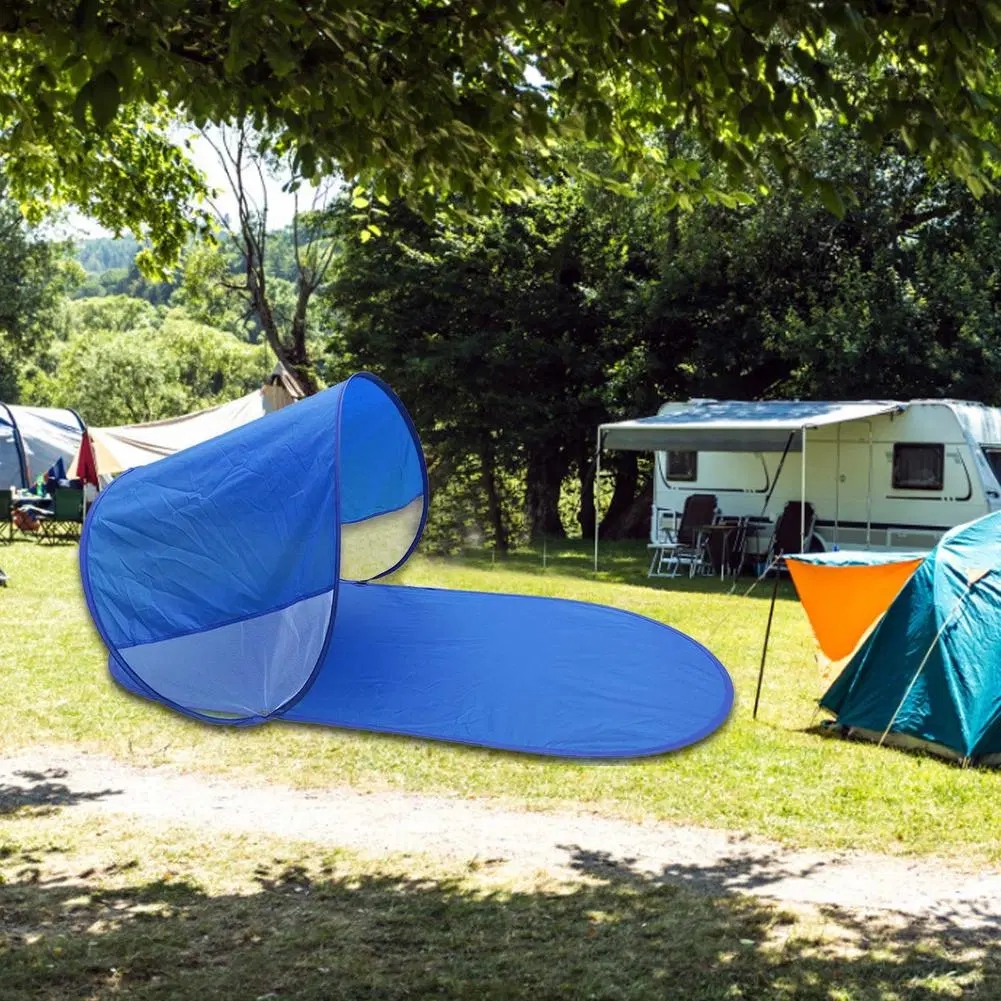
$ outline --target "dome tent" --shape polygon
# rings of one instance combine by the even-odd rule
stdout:
[[[68,467],[77,451],[85,428],[78,414],[70,409],[31,407],[0,403],[0,490],[12,486],[29,487],[37,476],[44,474],[61,458]]]
[[[907,582],[879,622],[821,699],[821,706],[835,714],[840,728],[863,736],[907,746],[924,748],[949,757],[988,763],[1001,756],[1001,511],[948,531]]]
[[[110,672],[124,687],[204,721],[244,725],[278,719],[398,733],[536,753],[589,757],[616,757],[658,753],[694,742],[721,726],[733,704],[730,677],[710,653],[681,633],[628,612],[578,602],[366,583],[400,567],[416,546],[427,515],[427,475],[417,434],[401,403],[381,381],[364,373],[322,393],[172,456],[123,474],[101,493],[86,522],[81,552],[81,573],[88,606],[110,654]]]

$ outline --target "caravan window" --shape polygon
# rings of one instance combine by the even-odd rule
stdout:
[[[994,474],[1001,484],[1001,448],[991,447],[984,447],[983,451]]]
[[[919,444],[899,443],[894,445],[892,483],[893,489],[926,490],[942,490],[944,485],[944,458],[945,446],[941,444]]]
[[[665,479],[669,480],[692,481],[697,480],[697,451],[667,451]]]

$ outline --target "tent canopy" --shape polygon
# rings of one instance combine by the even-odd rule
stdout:
[[[150,423],[106,428],[88,428],[85,440],[81,443],[68,475],[97,483],[99,477],[104,482],[127,469],[151,463],[253,421],[286,405],[294,399],[280,383],[274,383],[231,402],[178,417]]]
[[[125,688],[209,723],[251,724],[277,719],[391,732],[535,753],[580,757],[623,757],[662,752],[700,740],[723,723],[732,706],[733,686],[719,662],[694,640],[659,623],[616,609],[570,601],[361,583],[398,569],[415,547],[425,523],[428,501],[426,468],[417,435],[400,401],[380,380],[363,374],[287,408],[153,463],[127,471],[99,495],[85,523],[80,561],[87,604],[108,651],[111,674]]]
[[[45,408],[0,404],[0,490],[12,486],[29,487],[36,477],[43,474],[61,458],[67,466],[77,453],[84,429],[84,424],[75,411],[68,409]]]
[[[1001,754],[1001,681],[997,670],[1001,659],[1001,511],[949,531],[913,574],[880,621],[821,699],[821,705],[837,715],[838,724],[880,737],[885,731],[904,742],[915,741],[969,760]]]
[[[804,430],[854,421],[903,410],[907,404],[895,401],[849,402],[752,401],[692,401],[655,416],[601,425],[599,429],[599,443],[602,448],[632,451],[667,450],[778,452],[800,450]]]

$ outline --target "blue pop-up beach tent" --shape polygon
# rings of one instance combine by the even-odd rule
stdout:
[[[949,757],[984,762],[1001,755],[1001,515],[1000,511],[949,531],[914,572],[884,615],[822,698],[821,705],[836,715],[839,726],[858,735],[905,746],[926,748]]]
[[[83,584],[90,611],[110,654],[111,675],[127,688],[201,720],[241,725],[281,719],[411,735],[544,754],[587,757],[616,757],[655,754],[687,745],[713,732],[727,718],[733,695],[729,675],[709,652],[676,630],[621,610],[570,601],[364,583],[397,570],[416,547],[429,505],[426,470],[417,434],[399,399],[376,377],[362,374],[311,398],[160,461],[126,472],[100,494],[86,521],[80,557]]]

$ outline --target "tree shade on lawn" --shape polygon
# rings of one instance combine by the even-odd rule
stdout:
[[[280,719],[406,734],[526,752],[575,757],[625,757],[661,753],[701,740],[726,721],[734,694],[728,673],[706,649],[678,631],[622,610],[562,600],[368,584],[400,567],[416,546],[428,513],[427,476],[419,440],[401,401],[377,378],[362,374],[316,396],[151,465],[126,472],[101,494],[86,523],[80,568],[88,606],[110,654],[110,672],[124,687],[207,722],[244,725]]]

